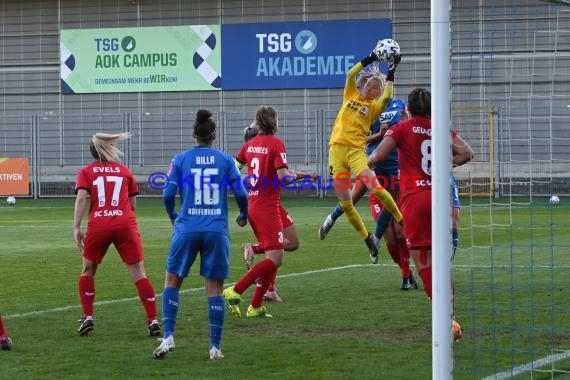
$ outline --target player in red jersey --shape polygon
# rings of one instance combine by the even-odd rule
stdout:
[[[284,234],[284,252],[291,252],[297,250],[300,245],[300,240],[298,231],[291,216],[285,208],[280,204],[280,211]],[[245,265],[248,271],[252,267],[256,255],[265,253],[259,243],[244,243],[242,247]],[[264,301],[277,302],[282,302],[281,298],[278,294],[275,287],[275,277],[270,283],[267,291],[264,296]],[[259,127],[254,123],[244,129],[244,142],[247,142],[259,134]],[[239,169],[243,168],[247,164],[236,161]],[[301,175],[306,175],[313,176],[313,174],[311,173],[300,172]]]
[[[83,252],[82,269],[78,287],[83,313],[78,331],[78,335],[87,335],[94,329],[93,310],[95,294],[95,274],[107,251],[110,244],[114,245],[126,266],[136,287],[146,313],[149,336],[161,336],[161,329],[157,319],[156,297],[153,285],[146,275],[144,267],[144,256],[141,239],[134,212],[138,188],[130,169],[117,161],[123,153],[114,145],[130,137],[127,133],[115,134],[97,133],[91,138],[90,151],[95,161],[78,171],[75,188],[76,198],[73,227],[74,237],[78,248]],[[87,230],[85,234],[80,228],[88,197],[90,199]]]
[[[245,180],[246,186],[249,191],[248,196],[249,211],[248,220],[258,241],[260,249],[265,252],[266,258],[253,266],[235,285],[224,290],[224,297],[228,304],[230,312],[237,317],[242,316],[239,307],[241,295],[248,287],[257,282],[253,297],[247,311],[247,317],[268,317],[267,310],[263,303],[265,294],[270,284],[275,278],[278,268],[282,265],[284,249],[284,231],[280,203],[281,185],[286,185],[300,178],[304,178],[305,174],[301,172],[291,173],[288,169],[285,146],[282,140],[274,136],[278,128],[278,118],[276,110],[272,107],[261,105],[256,112],[256,123],[259,128],[259,134],[244,144],[235,159],[240,163],[248,166],[248,175]]]
[[[4,326],[1,314],[0,315],[0,346],[1,350],[10,350],[12,347],[12,341],[8,336]]]
[[[432,296],[431,207],[431,95],[428,90],[421,88],[416,88],[409,94],[407,108],[412,117],[408,120],[397,124],[387,131],[384,139],[369,157],[369,164],[374,165],[382,161],[397,147],[400,166],[400,204],[405,220],[403,224],[408,247],[422,280],[425,292],[430,300]],[[473,152],[467,143],[452,130],[452,140],[453,166],[462,165],[471,160],[473,156]],[[457,341],[461,336],[461,329],[458,323],[453,320],[454,337]]]

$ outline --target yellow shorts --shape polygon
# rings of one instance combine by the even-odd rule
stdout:
[[[368,160],[364,149],[357,148],[341,145],[335,145],[337,144],[329,146],[329,174],[334,178],[350,178],[351,174],[358,175],[368,168]]]

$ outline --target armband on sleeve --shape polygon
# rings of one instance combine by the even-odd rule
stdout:
[[[234,157],[234,160],[235,164],[239,171],[240,170],[246,165],[243,163],[242,163],[236,159]]]

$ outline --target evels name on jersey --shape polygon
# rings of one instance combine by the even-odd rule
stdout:
[[[121,171],[119,167],[103,167],[95,166],[92,168],[94,173],[120,173]]]

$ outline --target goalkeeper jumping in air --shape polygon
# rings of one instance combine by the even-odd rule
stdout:
[[[392,97],[393,91],[394,74],[401,59],[399,53],[389,65],[389,69],[386,78],[381,74],[377,65],[371,65],[380,58],[377,53],[373,51],[350,69],[347,75],[344,91],[342,104],[336,118],[332,131],[329,143],[329,168],[333,181],[336,195],[340,205],[350,223],[356,230],[364,241],[369,251],[372,263],[378,263],[378,240],[374,235],[369,233],[351,199],[351,173],[356,176],[355,189],[359,186],[366,186],[373,196],[380,200],[388,212],[393,215],[397,222],[402,221],[402,215],[388,191],[382,188],[375,177],[374,171],[369,168],[365,150],[366,138],[369,134],[371,126],[385,108]]]

